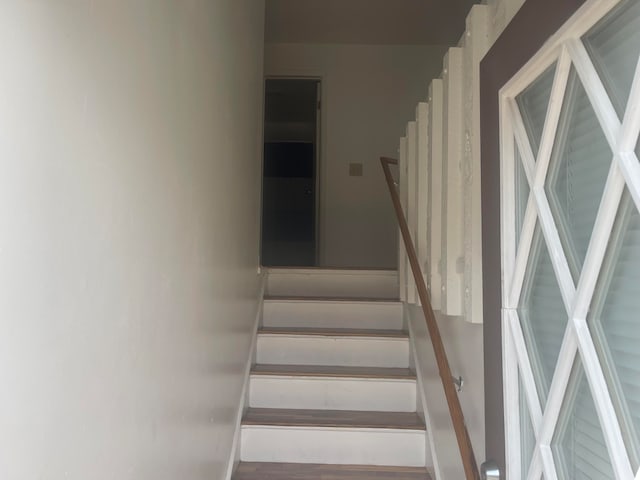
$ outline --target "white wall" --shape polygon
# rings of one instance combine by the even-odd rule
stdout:
[[[323,82],[321,191],[320,196],[320,254],[322,266],[337,266],[397,267],[397,225],[379,161],[380,155],[397,158],[398,138],[405,131],[407,119],[414,117],[416,102],[427,99],[427,90],[430,80],[440,74],[445,47],[433,46],[406,46],[303,44],[268,44],[265,50],[265,70],[267,75],[320,76]],[[364,163],[364,177],[348,176],[349,163]]]
[[[485,461],[484,384],[483,340],[483,325],[474,325],[467,322],[461,317],[444,316],[441,312],[436,312],[436,318],[453,375],[457,377],[461,376],[464,382],[462,391],[458,393],[459,398],[478,465]],[[447,404],[422,309],[411,305],[407,305],[407,316],[416,350],[416,362],[419,366],[421,375],[420,380],[424,389],[429,417],[428,430],[433,442],[433,456],[439,467],[439,478],[448,479],[464,478],[464,472]]]
[[[9,480],[162,479],[221,479],[226,467],[257,304],[259,278],[256,274],[258,249],[264,3],[258,0],[4,0],[0,1],[0,478]]]

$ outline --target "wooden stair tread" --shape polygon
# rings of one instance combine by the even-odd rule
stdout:
[[[378,379],[407,379],[416,380],[416,373],[406,368],[357,367],[336,366],[298,365],[272,365],[258,364],[253,367],[251,374],[255,375],[274,376],[302,376],[325,377],[357,378]]]
[[[352,302],[375,303],[396,303],[400,302],[399,298],[360,297],[320,296],[301,296],[279,295],[264,295],[264,301],[316,301],[339,302]]]
[[[358,465],[301,464],[281,463],[255,463],[241,462],[233,477],[234,480],[368,480],[372,479],[381,480],[431,480],[425,468]]]
[[[376,428],[414,430],[425,430],[425,424],[416,413],[400,412],[341,411],[337,410],[312,410],[257,408],[248,408],[241,424],[246,425],[287,426],[313,427]]]
[[[333,271],[366,272],[378,271],[383,272],[391,272],[396,273],[399,271],[395,268],[368,267],[348,266],[270,266],[272,267],[266,266],[271,271],[285,270],[292,271],[298,270],[301,271],[309,270],[316,271]]]
[[[297,327],[263,327],[257,332],[260,334],[291,335],[333,336],[339,336],[343,337],[347,336],[360,337],[379,337],[408,338],[408,334],[404,331],[398,330],[366,329],[336,328],[319,328]]]

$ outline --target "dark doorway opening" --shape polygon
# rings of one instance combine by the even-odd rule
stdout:
[[[261,258],[263,266],[317,266],[317,183],[319,140],[320,81],[316,79],[280,79],[266,79],[265,93],[264,154],[262,196],[262,233]]]

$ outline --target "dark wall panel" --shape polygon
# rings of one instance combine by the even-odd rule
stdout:
[[[498,91],[542,46],[545,41],[559,29],[582,4],[585,0],[527,0],[484,59],[481,65],[482,165],[483,262],[484,306],[485,415],[486,423],[486,452],[487,458],[496,460],[504,473],[505,453],[503,393],[501,347],[502,343],[501,326],[501,268],[500,245],[500,180]]]

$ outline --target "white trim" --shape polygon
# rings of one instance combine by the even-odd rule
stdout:
[[[515,145],[509,115],[508,101],[504,98],[500,98],[499,107],[500,112],[499,119],[500,126],[499,130],[501,157],[500,179],[501,199],[501,220],[500,224],[502,276],[501,288],[502,292],[502,302],[504,308],[516,308],[513,304],[505,303],[510,298],[508,294],[513,278],[513,272],[516,256],[515,234],[508,229],[505,225],[515,225],[515,212],[512,207],[515,203],[515,173],[514,162],[505,161],[506,152],[511,152],[515,153]]]
[[[399,260],[399,279],[400,299],[402,302],[409,301],[409,291],[411,272],[408,260],[406,249],[402,235],[398,230]],[[407,188],[407,137],[400,138],[398,166],[399,173],[398,178],[398,191],[403,212],[407,212],[407,201],[408,197]]]
[[[560,289],[567,313],[571,311],[573,300],[575,296],[575,287],[567,259],[565,255],[560,237],[544,188],[537,187],[533,190],[537,206],[539,219],[553,267]]]
[[[623,122],[623,125],[619,140],[619,149],[622,153],[616,157],[616,159],[628,186],[637,208],[640,209],[640,163],[634,151],[640,130],[640,59],[639,61],[636,70]]]
[[[266,290],[267,274],[262,274],[259,290],[257,311],[251,333],[252,337],[247,360],[245,364],[243,384],[235,417],[234,434],[230,453],[226,469],[225,480],[231,480],[234,472],[240,460],[240,448],[242,424],[242,420],[245,410],[245,406],[248,402],[248,397],[251,368],[254,362],[257,338],[257,334],[262,318],[264,299],[264,294]]]
[[[441,182],[443,163],[443,157],[444,87],[442,79],[434,79],[431,83],[429,89],[429,140],[430,144],[429,151],[429,160],[430,186],[429,190],[430,200],[430,208],[428,222],[428,227],[430,234],[429,274],[430,298],[434,310],[442,310],[442,280],[441,263],[442,253],[441,234],[443,225],[442,216],[442,186]]]
[[[503,342],[502,342],[503,389],[505,411],[514,412],[510,415],[505,415],[504,422],[505,434],[505,438],[511,440],[506,442],[505,448],[506,460],[506,477],[512,479],[520,478],[521,466],[520,429],[519,422],[520,414],[519,410],[518,373],[517,356],[513,342],[513,338],[510,334],[511,329],[509,325],[510,321],[506,310],[502,310],[502,322]]]
[[[544,471],[548,472],[545,477],[545,480],[558,480],[557,473],[555,468],[555,464],[551,448],[548,446],[540,446],[540,456]]]
[[[507,311],[511,337],[520,369],[520,377],[524,387],[531,420],[534,431],[537,439],[539,432],[539,428],[542,421],[542,409],[540,405],[539,396],[530,361],[527,352],[526,344],[517,313],[513,310]]]
[[[599,121],[599,123],[612,151],[617,150],[617,141],[619,137],[621,125],[618,116],[605,88],[582,42],[578,39],[572,39],[566,41],[566,47],[569,53],[572,58],[575,69],[589,99],[591,105]]]
[[[623,129],[618,140],[618,148],[623,151],[632,151],[636,148],[636,144],[640,130],[640,58],[635,71],[633,82],[623,121]]]
[[[466,22],[466,35],[464,41],[464,101],[465,151],[463,167],[464,231],[465,266],[464,283],[464,304],[465,320],[471,323],[479,324],[483,323],[482,232],[481,157],[480,63],[489,48],[489,27],[491,11],[489,6],[476,4],[471,9]]]
[[[625,178],[626,183],[632,197],[637,208],[640,209],[640,162],[634,152],[622,152],[618,155],[619,165],[621,170]]]
[[[572,308],[572,318],[586,318],[600,273],[603,261],[607,251],[610,237],[617,216],[609,212],[617,212],[621,201],[625,183],[620,171],[616,164],[612,164],[605,186],[603,198],[597,214],[592,235],[589,244],[578,285],[574,304]]]
[[[525,173],[530,186],[534,184],[534,173],[536,161],[521,114],[515,99],[508,99],[510,114],[512,118],[512,123],[517,147],[520,154]]]
[[[537,223],[537,214],[534,197],[530,195],[528,200],[519,241],[515,263],[513,270],[511,290],[509,296],[506,300],[505,308],[516,308],[518,307],[528,263],[529,253],[531,249]]]
[[[406,150],[407,186],[407,202],[405,212],[408,227],[413,244],[416,245],[416,237],[418,217],[417,212],[418,200],[417,153],[417,124],[415,120],[407,123],[406,134]],[[413,304],[419,303],[416,282],[409,265],[407,273],[408,279],[408,285],[407,302]]]
[[[422,271],[424,280],[427,286],[429,282],[428,269],[428,254],[429,244],[427,220],[428,220],[429,198],[428,150],[429,118],[429,104],[423,102],[418,104],[416,109],[417,149],[417,158],[416,162],[418,187],[416,238],[415,237],[417,254]],[[416,304],[420,305],[419,297]]]
[[[572,328],[567,328],[558,357],[558,361],[551,384],[543,417],[541,426],[539,430],[538,443],[538,447],[543,446],[550,447],[562,407],[565,395],[570,378],[578,348],[575,332]],[[532,470],[541,469],[544,465],[544,473],[546,478],[555,478],[555,468],[545,462],[540,463],[543,458],[539,458],[532,463]]]
[[[463,48],[453,46],[445,55],[443,64],[444,106],[444,126],[442,182],[442,286],[442,310],[446,315],[457,316],[463,315],[464,281],[464,230],[464,209],[462,189],[463,185],[462,172],[460,166],[464,158],[463,114]]]
[[[540,168],[536,175],[536,184],[543,186],[553,150],[557,130],[562,111],[563,102],[568,84],[568,81],[571,69],[571,59],[567,51],[563,48],[557,61],[556,71],[551,91],[548,108],[545,119],[537,161],[540,165],[544,165],[544,169]]]

